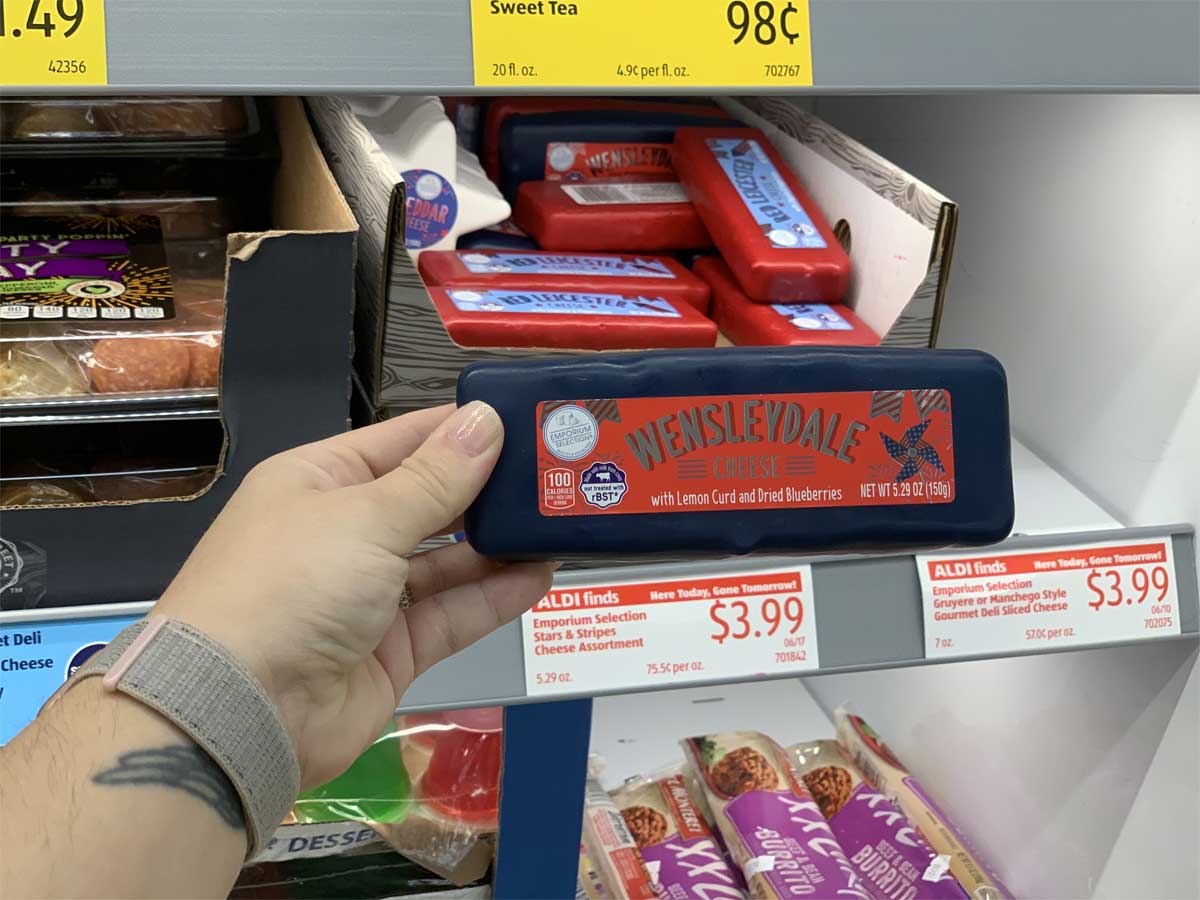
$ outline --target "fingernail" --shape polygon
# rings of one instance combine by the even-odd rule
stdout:
[[[551,571],[556,571],[560,569],[563,565],[563,563],[558,561],[553,561],[549,563]]]
[[[493,446],[502,437],[503,429],[499,415],[491,406],[480,401],[473,401],[457,411],[454,416],[457,427],[454,432],[454,437],[466,454],[471,457],[479,456]]]

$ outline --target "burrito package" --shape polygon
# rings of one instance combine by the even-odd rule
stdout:
[[[855,870],[872,896],[879,900],[964,900],[966,894],[949,871],[949,857],[936,854],[891,801],[865,781],[835,740],[820,740],[787,748],[792,763],[825,817]]]
[[[734,860],[744,873],[752,898],[759,900],[783,900],[795,897],[848,898],[871,900],[809,791],[804,787],[783,749],[769,737],[757,732],[730,732],[686,739],[683,748]]]
[[[588,777],[584,803],[583,844],[594,865],[607,894],[615,900],[656,900],[657,896],[649,875],[623,817],[610,796],[593,777]]]
[[[893,802],[916,827],[936,853],[949,857],[950,872],[969,896],[998,900],[1012,900],[1012,895],[916,779],[897,759],[878,735],[859,717],[840,707],[835,714],[838,739],[871,785]]]
[[[744,900],[743,882],[727,861],[710,828],[690,795],[682,774],[675,773],[656,779],[637,779],[611,794],[633,837],[650,876],[663,900]]]
[[[586,844],[581,842],[579,862],[575,900],[609,900],[610,896],[606,890],[597,870]]]

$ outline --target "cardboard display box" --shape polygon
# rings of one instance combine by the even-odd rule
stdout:
[[[354,259],[357,225],[322,156],[299,99],[281,97],[274,106],[281,148],[281,162],[274,189],[271,231],[230,235],[227,240],[226,307],[219,408],[226,441],[218,477],[202,494],[182,499],[50,508],[7,509],[0,512],[0,609],[139,601],[156,598],[249,470],[259,461],[279,451],[346,430],[350,413]]]
[[[946,291],[957,220],[957,205],[914,177],[796,105],[782,98],[722,99],[722,105],[740,119],[765,131],[821,208],[853,260],[853,273],[847,303],[882,338],[884,346],[934,347]],[[362,224],[357,282],[358,294],[356,370],[376,416],[399,413],[453,401],[458,371],[469,362],[485,359],[554,355],[574,351],[523,349],[497,350],[459,347],[450,339],[403,243],[405,201],[403,184],[371,135],[338,97],[308,100],[317,130],[333,170]]]

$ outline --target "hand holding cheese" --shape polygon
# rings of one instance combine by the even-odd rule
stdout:
[[[551,569],[544,564],[498,567],[462,543],[409,557],[424,538],[458,528],[457,520],[491,473],[503,441],[503,427],[493,408],[471,403],[457,412],[450,406],[422,411],[286,452],[258,466],[230,500],[154,610],[192,624],[241,658],[258,677],[277,705],[298,752],[305,785],[321,784],[344,770],[381,731],[411,680],[431,665],[522,613],[549,589]],[[406,584],[415,602],[409,609],[397,608]]]

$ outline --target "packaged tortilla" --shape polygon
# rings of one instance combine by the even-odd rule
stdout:
[[[768,900],[802,897],[870,899],[858,875],[854,871],[815,801],[796,774],[785,752],[774,740],[758,732],[729,732],[685,739],[683,747],[735,862],[741,867],[753,899]]]
[[[583,840],[609,895],[617,900],[656,900],[657,896],[650,878],[625,820],[610,796],[593,777],[589,777],[586,785],[584,805]]]
[[[969,896],[978,900],[1012,900],[1012,895],[996,875],[915,778],[890,751],[887,746],[863,719],[840,708],[835,712],[838,740],[855,762],[868,782],[895,804],[916,827],[935,852],[950,857],[950,871]]]
[[[609,900],[609,896],[600,877],[586,844],[581,842],[579,864],[575,900]]]
[[[835,740],[819,740],[787,748],[799,775],[817,803],[854,868],[875,900],[965,900],[966,894],[949,871],[949,858],[935,853],[906,818],[886,797],[865,781]]]
[[[612,795],[636,843],[644,863],[663,900],[718,900],[722,898],[745,898],[744,884],[734,869],[730,867],[710,828],[690,794],[682,774],[674,773],[655,779],[640,779],[626,784]]]

